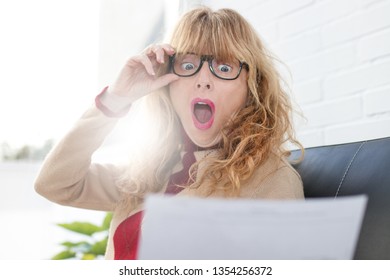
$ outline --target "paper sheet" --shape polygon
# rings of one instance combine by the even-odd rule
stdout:
[[[272,260],[281,259],[352,259],[354,254],[367,201],[367,197],[363,195],[349,197],[308,199],[300,201],[281,200],[277,201],[264,200],[195,198],[152,195],[146,198],[145,211],[140,244],[139,259],[157,259],[184,260],[195,259],[199,260],[216,259],[224,260],[231,259],[243,260],[248,259],[268,259]]]

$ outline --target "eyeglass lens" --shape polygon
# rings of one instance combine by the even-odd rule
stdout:
[[[174,71],[177,75],[182,76],[189,76],[194,75],[202,64],[202,57],[194,54],[185,54],[181,55],[179,54],[175,56],[173,65]],[[226,79],[233,79],[237,77],[240,71],[240,61],[219,61],[213,58],[211,60],[211,68],[215,75],[221,78]],[[204,58],[203,60],[208,60]]]

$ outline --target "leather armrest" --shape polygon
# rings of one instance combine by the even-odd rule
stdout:
[[[390,137],[379,139],[350,143],[309,148],[305,150],[305,156],[303,161],[297,164],[293,165],[300,174],[304,184],[305,197],[335,197],[359,194],[367,194],[369,199],[355,255],[355,259],[390,259]],[[291,157],[293,159],[299,157],[299,151],[293,151]]]

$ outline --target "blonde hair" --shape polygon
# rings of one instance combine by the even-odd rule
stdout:
[[[211,54],[218,59],[227,60],[234,58],[245,62],[248,66],[248,101],[246,105],[222,130],[222,142],[217,159],[203,159],[208,161],[207,172],[192,182],[189,187],[197,188],[201,185],[207,185],[211,191],[219,189],[232,196],[237,195],[240,190],[241,183],[250,178],[255,170],[264,163],[272,153],[281,158],[289,155],[289,150],[283,145],[287,142],[296,144],[303,152],[303,148],[295,138],[291,119],[292,107],[289,96],[282,86],[282,80],[275,67],[273,56],[266,50],[252,26],[239,14],[232,9],[224,9],[213,11],[205,6],[190,11],[184,15],[177,25],[172,35],[171,45],[175,48],[177,53],[186,53]],[[169,101],[166,87],[158,93],[148,96],[150,100],[154,99],[155,105],[160,106],[159,110],[161,129],[158,139],[158,148],[154,150],[153,160],[148,160],[149,164],[131,175],[131,193],[143,193],[147,191],[158,191],[166,184],[173,165],[179,160],[180,145],[179,122]],[[199,162],[192,166],[190,175],[194,178]]]

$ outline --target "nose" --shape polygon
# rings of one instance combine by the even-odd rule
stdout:
[[[202,65],[202,67],[198,73],[197,74],[196,84],[196,88],[200,90],[205,90],[203,89],[209,90],[213,88],[213,83],[212,78],[213,80],[212,74],[206,62]]]
[[[211,87],[210,83],[197,83],[197,88],[199,89],[204,88],[211,89]]]

